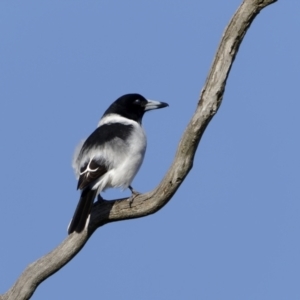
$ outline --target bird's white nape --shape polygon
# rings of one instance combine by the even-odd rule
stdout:
[[[98,123],[98,126],[96,127],[100,127],[101,125],[113,123],[120,123],[126,125],[130,125],[135,124],[138,122],[129,119],[125,117],[121,116],[117,114],[109,114],[104,116],[103,116]]]

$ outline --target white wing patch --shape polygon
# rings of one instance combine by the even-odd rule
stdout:
[[[100,168],[98,167],[95,169],[91,169],[90,166],[91,163],[94,157],[94,155],[90,160],[87,166],[83,172],[80,172],[80,176],[88,172],[95,172]]]

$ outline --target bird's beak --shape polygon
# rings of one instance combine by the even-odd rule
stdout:
[[[149,100],[147,98],[147,104],[145,106],[144,110],[147,111],[155,109],[163,108],[169,106],[167,103],[157,101]]]

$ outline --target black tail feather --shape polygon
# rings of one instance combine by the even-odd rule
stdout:
[[[87,220],[89,215],[95,198],[97,193],[97,190],[92,190],[88,188],[87,188],[82,191],[82,192],[76,209],[68,228],[68,234],[70,234],[75,231],[79,233],[80,232],[84,229]]]

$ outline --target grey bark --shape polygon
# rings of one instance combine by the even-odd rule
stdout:
[[[17,280],[15,284],[4,294],[0,296],[0,300],[24,300],[30,298],[40,283],[59,270],[73,258],[84,246],[95,230],[105,224],[116,221],[143,217],[156,212],[168,203],[192,168],[194,156],[201,138],[207,126],[220,107],[222,100],[228,75],[240,45],[249,27],[254,19],[261,10],[267,6],[278,0],[245,0],[238,9],[232,18],[223,35],[207,79],[200,95],[196,110],[185,131],[180,141],[173,163],[164,178],[156,189],[148,193],[137,196],[130,208],[127,199],[119,199],[111,201],[97,201],[93,206],[90,223],[87,230],[85,230],[79,234],[74,233],[69,236],[56,248],[27,267]]]

